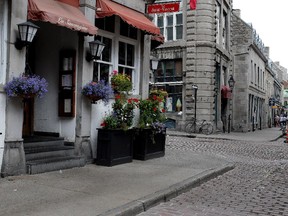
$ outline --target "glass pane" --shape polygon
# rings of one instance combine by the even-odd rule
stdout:
[[[130,76],[132,83],[133,81],[132,77],[133,79],[132,69],[128,68],[125,68],[125,75],[126,73],[129,77]]]
[[[126,48],[125,43],[121,42],[119,42],[119,54],[118,56],[119,60],[119,64],[125,65]]]
[[[127,65],[132,66],[134,66],[134,46],[130,44],[127,44]]]
[[[183,26],[177,26],[176,29],[176,39],[182,39]]]
[[[100,64],[100,80],[105,80],[106,83],[109,83],[109,65],[105,64]]]
[[[170,15],[166,17],[167,22],[167,26],[173,26],[173,15]]]
[[[126,23],[121,19],[120,22],[120,33],[123,37],[124,36],[128,37],[128,24]]]
[[[115,30],[115,16],[111,16],[109,17],[105,17],[105,30],[110,32],[114,32]]]
[[[169,40],[173,40],[173,27],[167,27],[167,38],[168,42]]]
[[[183,24],[183,18],[182,14],[176,14],[176,24],[178,25]]]
[[[102,41],[105,45],[105,47],[102,53],[102,60],[107,62],[111,62],[111,58],[112,46],[112,40],[108,38],[103,37],[103,40]]]
[[[163,27],[164,23],[163,20],[163,16],[159,16],[157,20],[157,26],[159,27]]]
[[[129,26],[129,31],[130,29],[129,33],[129,37],[133,39],[137,39],[137,31],[138,33],[137,29],[131,26]]]

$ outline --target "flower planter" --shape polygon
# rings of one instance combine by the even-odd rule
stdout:
[[[135,133],[135,137],[133,143],[133,159],[144,160],[146,160],[154,158],[163,157],[165,154],[165,148],[166,132],[164,133],[156,133],[151,129],[137,129],[139,130]]]
[[[91,99],[91,103],[93,103],[93,104],[102,99],[102,98],[96,95],[86,95],[86,96],[90,101]]]
[[[98,135],[97,156],[96,163],[97,165],[108,166],[112,166],[120,164],[132,162],[133,150],[133,130],[106,129],[98,129]]]

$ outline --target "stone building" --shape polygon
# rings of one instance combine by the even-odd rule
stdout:
[[[164,88],[170,93],[166,103],[168,116],[176,122],[176,127],[180,129],[184,129],[185,123],[195,117],[198,119],[204,119],[214,124],[215,128],[222,130],[223,124],[227,130],[228,118],[231,109],[230,102],[230,94],[225,93],[221,95],[221,90],[229,91],[228,82],[229,76],[232,71],[232,56],[230,52],[230,20],[232,8],[232,0],[215,0],[211,1],[199,0],[197,2],[196,10],[189,9],[189,1],[181,0],[180,12],[160,14],[155,14],[154,21],[160,29],[165,38],[165,43],[157,48],[154,53],[160,61],[156,75],[156,85],[160,88]]]
[[[280,96],[282,91],[282,87],[281,83],[283,76],[283,72],[284,68],[278,66],[269,59],[269,48],[265,47],[261,39],[252,26],[248,24],[241,19],[239,10],[235,10],[232,14],[231,24],[232,28],[231,33],[232,51],[234,58],[234,76],[237,83],[235,87],[233,102],[233,129],[237,131],[243,131],[245,132],[265,128],[272,125],[275,114],[281,113],[282,105]]]

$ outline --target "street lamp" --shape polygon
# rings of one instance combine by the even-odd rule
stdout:
[[[158,67],[159,59],[155,57],[152,57],[151,61],[150,59],[151,69],[153,73],[154,85],[155,87],[156,79],[156,74],[155,73]]]
[[[192,85],[192,89],[194,89],[194,118],[196,124],[196,115],[197,101],[197,94],[198,86],[194,84]]]
[[[99,41],[100,40],[97,40],[89,42],[89,51],[91,52],[87,52],[86,59],[89,63],[91,60],[95,61],[100,57],[105,47],[105,44]]]
[[[16,49],[20,50],[24,47],[29,45],[33,41],[34,37],[36,34],[39,28],[38,26],[30,22],[23,22],[25,23],[18,24],[18,28],[19,38],[17,37],[15,44],[14,43]]]
[[[231,90],[232,93],[234,88],[235,82],[235,81],[232,74],[231,76],[230,74],[230,77],[228,81],[228,84]]]

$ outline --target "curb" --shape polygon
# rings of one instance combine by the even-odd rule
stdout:
[[[147,211],[148,209],[160,204],[160,203],[169,201],[170,199],[174,198],[183,193],[189,191],[189,190],[198,186],[205,182],[206,182],[233,169],[234,169],[235,165],[231,163],[228,163],[220,167],[210,169],[183,181],[175,184],[167,188],[146,196],[138,199],[139,200],[132,201],[124,205],[107,211],[98,215],[99,216],[134,216],[143,212]]]

